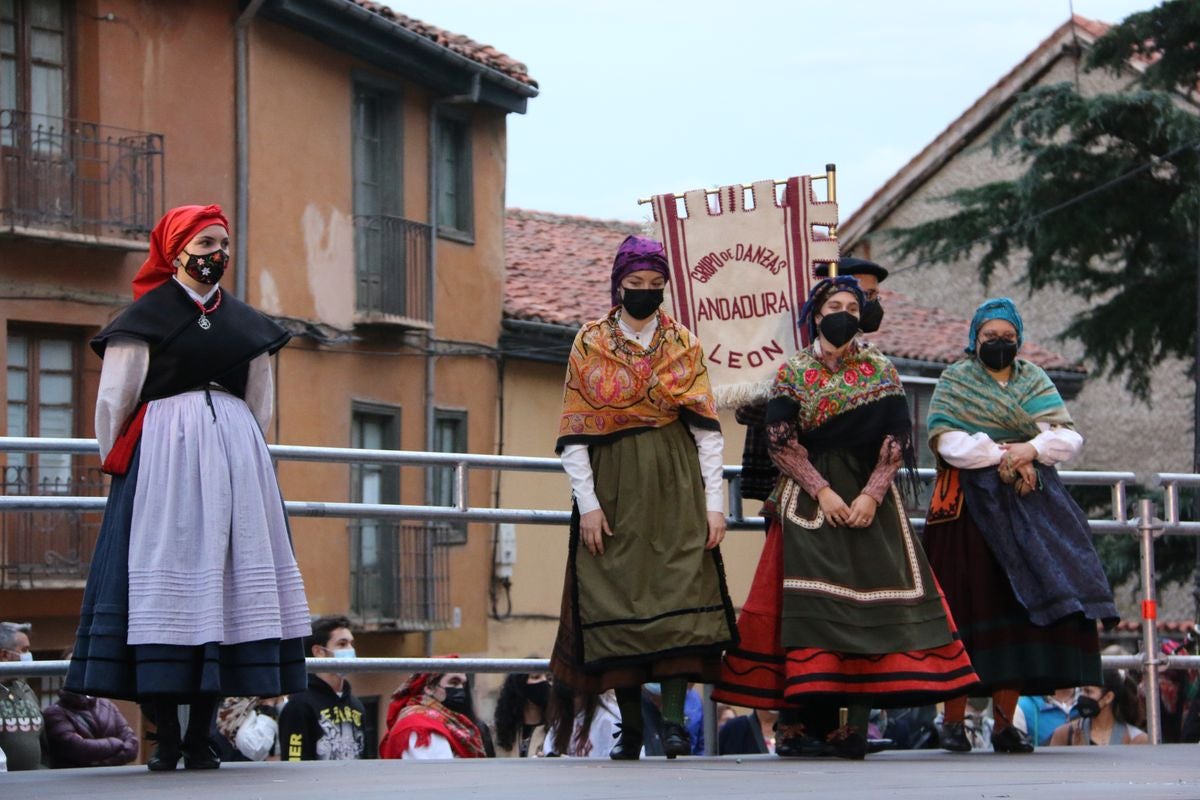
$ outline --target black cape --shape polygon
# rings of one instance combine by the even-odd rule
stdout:
[[[109,341],[119,336],[145,341],[151,348],[148,373],[140,398],[143,402],[171,396],[216,382],[236,396],[244,398],[250,360],[264,353],[274,354],[290,340],[290,334],[275,322],[221,288],[220,307],[207,314],[212,326],[205,330],[198,323],[202,311],[182,285],[172,279],[144,295],[125,309],[91,341],[92,348],[103,359]]]

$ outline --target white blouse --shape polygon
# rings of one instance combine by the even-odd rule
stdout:
[[[983,433],[968,434],[962,431],[949,431],[937,437],[937,453],[952,466],[964,469],[972,469],[998,465],[1004,453],[999,444]],[[1037,461],[1047,466],[1051,466],[1068,461],[1076,457],[1082,448],[1083,437],[1071,428],[1053,427],[1045,423],[1037,423],[1041,432],[1028,442],[1037,450]]]

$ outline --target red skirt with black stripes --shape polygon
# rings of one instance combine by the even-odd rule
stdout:
[[[738,620],[739,645],[726,653],[713,699],[730,704],[758,708],[782,708],[814,697],[840,698],[847,703],[867,703],[876,708],[926,705],[966,694],[979,681],[956,630],[942,591],[937,587],[952,637],[951,642],[933,649],[864,654],[840,652],[815,646],[785,647],[782,643],[782,615],[784,584],[783,530],[777,519],[771,525],[750,592]]]

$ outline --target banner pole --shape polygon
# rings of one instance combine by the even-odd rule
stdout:
[[[827,200],[830,202],[837,202],[836,169],[836,165],[832,163],[827,163],[826,168]],[[838,266],[836,261],[829,264],[829,278],[835,278],[838,276]],[[830,226],[829,235],[831,239],[836,240],[837,236],[837,225]]]

